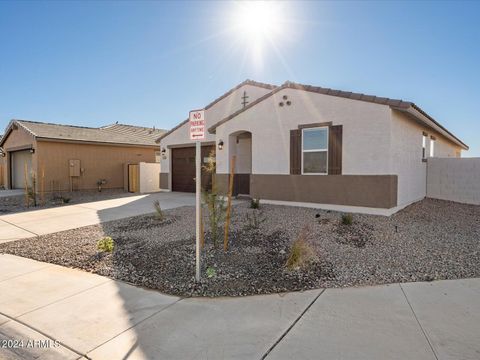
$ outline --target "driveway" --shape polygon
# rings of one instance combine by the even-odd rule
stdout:
[[[85,358],[96,359],[360,359],[480,359],[480,279],[455,280],[354,288],[316,290],[303,292],[238,298],[179,298],[140,288],[94,274],[9,255],[0,255],[0,342],[9,345],[0,349],[0,359],[34,358],[71,359]],[[38,344],[29,348],[26,344]]]
[[[153,212],[153,202],[158,199],[163,210],[188,205],[194,205],[195,201],[194,194],[184,193],[161,192],[145,195],[133,196],[72,205],[18,213],[0,216],[0,243],[10,241],[67,230],[100,223]]]

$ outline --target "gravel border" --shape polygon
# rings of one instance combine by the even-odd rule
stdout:
[[[460,204],[446,201],[425,199],[389,217],[353,214],[353,225],[341,225],[341,214],[337,212],[295,207],[262,204],[260,210],[251,210],[246,202],[234,206],[231,229],[231,246],[227,254],[212,246],[208,226],[202,269],[203,279],[199,284],[194,282],[194,207],[185,207],[164,211],[166,217],[162,222],[153,215],[139,216],[8,243],[0,244],[0,251],[89,271],[179,296],[238,296],[320,288],[383,284],[387,283],[480,277],[480,206]],[[315,250],[318,259],[302,269],[289,270],[284,267],[292,242],[305,227],[310,228],[306,240]],[[97,253],[96,242],[104,236],[111,236],[117,243],[113,254]],[[248,227],[254,213],[261,220],[258,229]],[[207,268],[213,268],[215,274],[210,278],[206,276]]]

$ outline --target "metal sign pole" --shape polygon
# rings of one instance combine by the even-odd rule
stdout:
[[[196,140],[196,282],[200,281],[200,275],[201,277],[200,269],[201,265],[200,260],[200,229],[201,217],[200,219],[201,213],[200,209],[201,203],[201,142]]]

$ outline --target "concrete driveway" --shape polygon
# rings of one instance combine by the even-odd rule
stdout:
[[[353,288],[317,290],[287,294],[236,298],[195,298],[183,299],[140,288],[85,272],[9,255],[0,255],[0,342],[8,345],[0,350],[0,359],[76,359],[80,358],[101,359],[364,359],[480,359],[480,279],[471,279]]]
[[[72,205],[46,209],[30,211],[0,216],[0,243],[62,231],[119,219],[154,212],[153,202],[158,199],[163,210],[188,205],[194,205],[195,201],[194,194],[182,193],[161,192],[145,195],[133,196]]]

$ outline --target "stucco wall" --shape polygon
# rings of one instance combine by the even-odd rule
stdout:
[[[285,89],[279,92],[217,128],[217,140],[221,139],[225,142],[229,141],[229,134],[242,130],[250,131],[252,135],[252,173],[257,174],[290,174],[290,129],[297,129],[299,124],[331,122],[335,125],[343,125],[343,174],[368,175],[379,175],[390,174],[390,108],[386,106],[292,89]],[[217,173],[228,173],[229,169],[228,161],[229,155],[225,149],[229,149],[230,144],[226,143],[223,151],[217,151]],[[285,94],[292,103],[292,106],[277,106]]]
[[[159,176],[160,172],[160,163],[147,163],[141,162],[139,165],[139,174],[140,182],[139,193],[147,193],[156,192],[160,191],[160,180]]]
[[[105,145],[38,141],[36,154],[38,154],[38,166],[39,176],[43,168],[45,171],[45,191],[64,191],[69,190],[70,186],[69,169],[68,161],[74,159],[79,159],[81,163],[80,166],[83,170],[81,176],[73,178],[73,189],[94,189],[97,187],[96,182],[100,179],[106,179],[107,183],[102,188],[124,188],[124,163],[155,162],[155,148],[126,147]],[[52,189],[52,181],[55,181],[55,189]]]
[[[427,163],[422,161],[422,142],[423,132],[428,133],[428,139],[426,145],[426,151],[427,157],[429,157],[430,141],[431,134],[436,137],[434,153],[434,157],[454,157],[459,155],[461,148],[447,140],[442,135],[415,121],[403,113],[393,110],[391,110],[392,116],[391,139],[392,149],[391,174],[398,174],[398,205],[403,206],[422,199],[426,196],[426,187]]]
[[[246,91],[249,97],[247,101],[251,102],[269,92],[271,90],[251,85],[244,85],[225,98],[220,101],[207,110],[205,115],[206,123],[206,128],[210,127],[227,116],[238,110],[242,107],[242,100],[243,92]],[[167,158],[161,160],[162,173],[170,173],[171,150],[167,148],[172,145],[189,144],[195,143],[189,139],[189,124],[188,122],[161,140],[160,147],[167,149]],[[203,142],[215,142],[215,136],[207,132],[206,138]],[[184,117],[188,117],[187,113]]]
[[[427,197],[453,201],[464,203],[480,205],[480,158],[430,158],[427,164],[428,169],[427,178]]]

